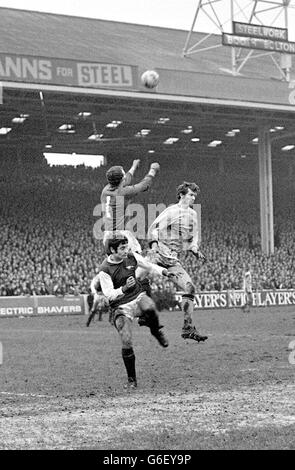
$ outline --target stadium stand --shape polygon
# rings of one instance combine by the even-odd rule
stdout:
[[[101,243],[93,237],[94,216],[93,209],[99,202],[100,191],[105,182],[105,168],[92,169],[83,167],[50,167],[44,162],[38,166],[25,165],[20,179],[7,160],[0,165],[7,165],[0,180],[0,213],[1,217],[0,248],[1,271],[0,276],[0,295],[5,296],[84,293],[88,293],[90,282],[105,255]],[[196,262],[192,255],[181,258],[193,278],[198,291],[208,291],[241,288],[244,265],[251,266],[254,289],[295,288],[294,265],[295,260],[294,251],[294,186],[286,174],[282,176],[274,175],[275,239],[275,253],[268,257],[261,253],[259,230],[259,193],[257,181],[245,171],[241,173],[237,165],[236,172],[232,167],[229,175],[218,173],[218,167],[213,171],[204,163],[199,163],[196,179],[202,190],[201,197],[202,216],[201,220],[202,249],[208,260],[203,264]],[[163,161],[162,170],[170,183],[168,187],[158,179],[151,191],[142,195],[138,202],[150,202],[170,204],[175,202],[175,188],[183,180],[188,179],[184,168],[177,171]],[[152,283],[153,290],[174,289],[171,283],[158,279]],[[147,242],[141,240],[145,248]]]

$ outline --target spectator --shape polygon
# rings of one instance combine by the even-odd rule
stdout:
[[[16,185],[12,167],[6,162],[0,162],[2,170],[0,181],[0,212],[1,222],[0,245],[0,296],[87,293],[96,268],[105,257],[101,242],[94,239],[92,232],[94,223],[93,210],[98,202],[100,191],[104,184],[105,168],[92,170],[84,167],[49,167],[43,164],[38,167],[27,164],[21,181]],[[202,201],[202,242],[201,249],[207,257],[207,263],[197,268],[193,256],[179,258],[193,279],[197,291],[241,288],[244,263],[251,266],[253,289],[295,288],[295,216],[294,190],[282,183],[280,197],[274,200],[276,229],[274,254],[268,257],[262,253],[260,247],[260,230],[258,184],[252,177],[238,174],[233,178],[224,176],[222,191],[216,182],[216,177],[207,172],[205,166],[197,180],[201,187]],[[174,181],[186,177],[179,163],[179,169],[161,162],[161,170],[169,182],[165,187],[157,181],[149,194],[142,194],[139,202],[169,203],[176,196],[170,191]],[[162,279],[152,282],[153,290],[172,290],[171,282]]]

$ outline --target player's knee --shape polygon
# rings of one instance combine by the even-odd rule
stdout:
[[[147,295],[143,295],[138,304],[141,311],[143,312],[151,310],[156,310],[156,307],[154,302],[152,298]]]
[[[132,336],[130,327],[128,324],[128,320],[124,315],[120,314],[114,321],[114,324],[120,336],[122,343],[122,347],[127,349],[132,347],[133,345],[132,340]]]
[[[128,338],[123,338],[122,341],[122,348],[126,349],[133,348],[132,338],[130,337]]]
[[[144,310],[143,313],[147,320],[152,319],[157,316],[156,309],[154,308],[151,308]]]
[[[149,308],[151,309],[147,309],[142,312],[142,316],[144,319],[146,326],[150,328],[152,330],[150,331],[158,330],[159,326],[159,320],[157,312],[155,308]]]
[[[157,317],[157,312],[155,303],[152,298],[147,296],[148,295],[144,295],[140,300],[138,306],[139,304],[140,311],[141,313],[145,318],[147,322],[153,321],[154,318]]]
[[[185,294],[192,296],[196,295],[195,294],[195,289],[194,285],[190,282],[189,281],[186,285],[185,290]]]
[[[122,345],[122,347],[128,349],[133,347],[133,344],[131,331],[128,327],[126,330],[126,328],[122,330],[120,334]]]
[[[114,314],[113,319],[114,325],[119,333],[121,335],[122,335],[127,326],[128,322],[128,319],[119,311],[115,311]]]
[[[115,311],[113,321],[114,319],[114,324],[117,330],[120,331],[124,328],[124,325],[125,323],[123,315],[116,315],[116,313]]]

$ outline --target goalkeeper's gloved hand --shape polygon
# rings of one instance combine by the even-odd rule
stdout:
[[[206,257],[202,252],[198,250],[199,251],[194,252],[196,251],[191,251],[196,258],[197,259],[201,261],[206,262]]]
[[[150,165],[150,169],[156,171],[154,172],[158,172],[160,170],[160,166],[159,163],[155,162]]]
[[[140,163],[140,159],[136,159],[134,160],[133,161],[132,167],[133,166],[135,168],[137,168],[138,167]]]

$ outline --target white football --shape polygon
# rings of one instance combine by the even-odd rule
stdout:
[[[144,72],[141,77],[142,84],[146,87],[151,89],[156,87],[158,85],[159,81],[159,75],[156,71],[152,70],[148,70]]]

